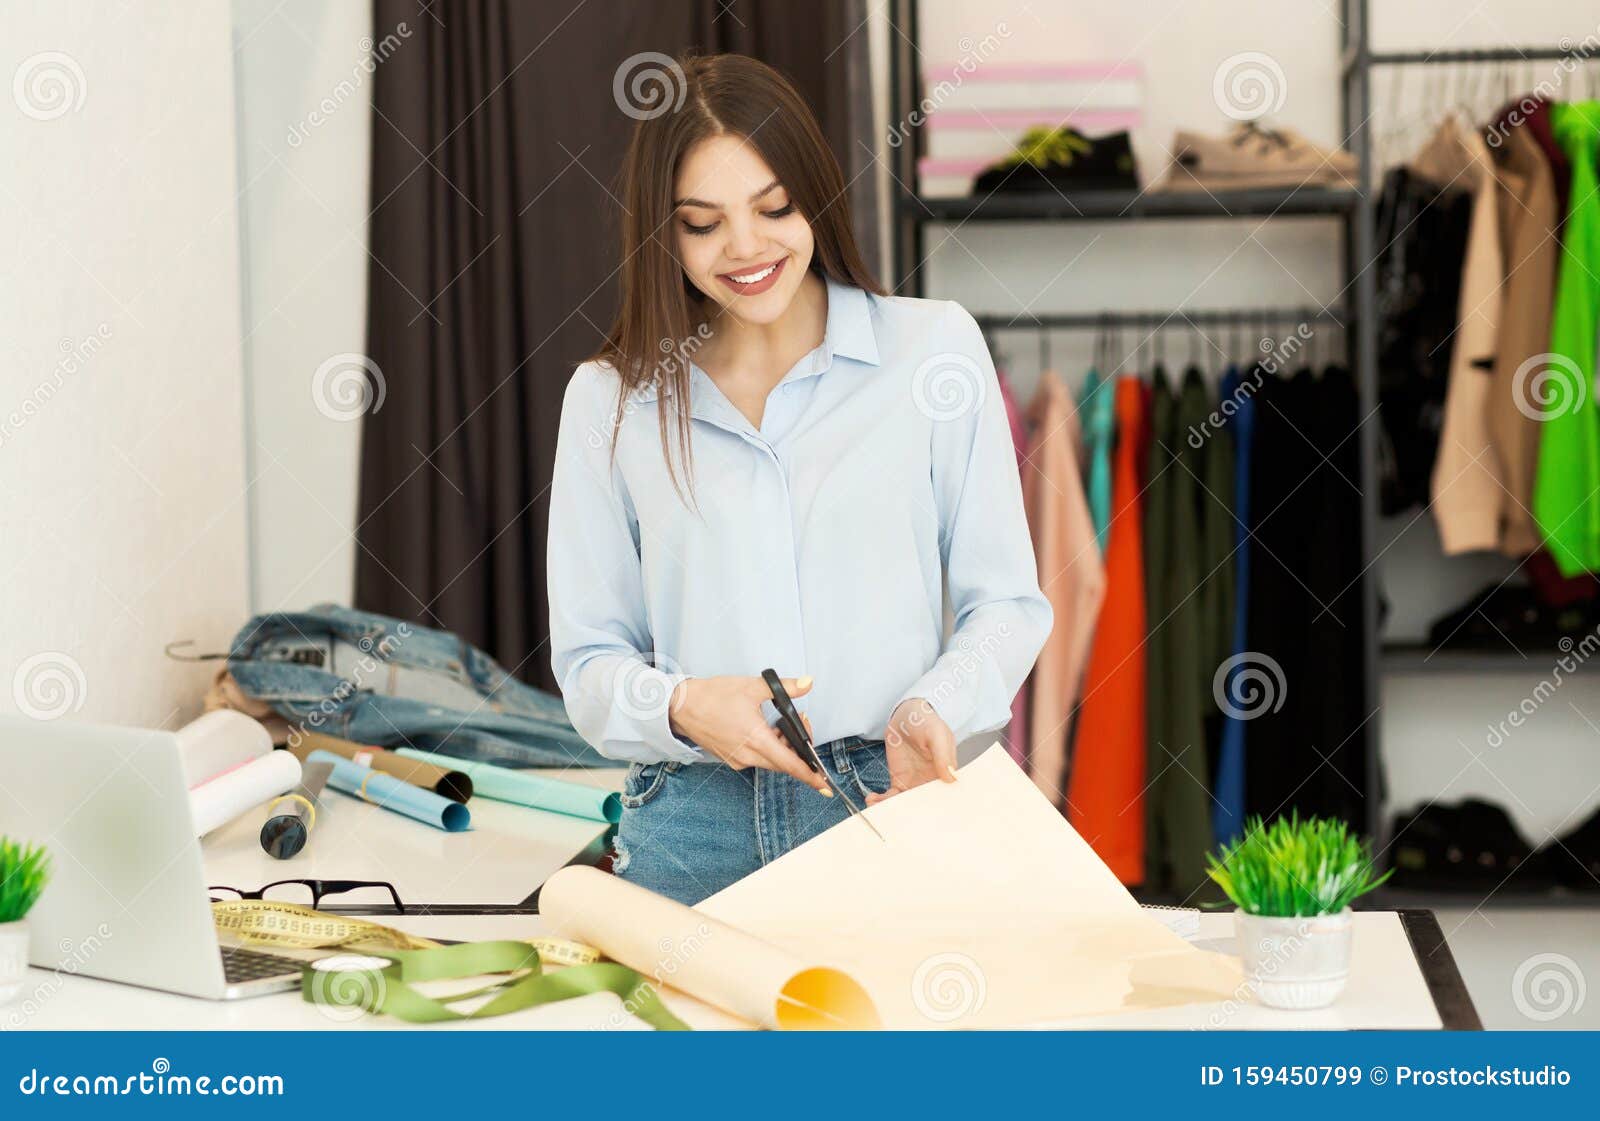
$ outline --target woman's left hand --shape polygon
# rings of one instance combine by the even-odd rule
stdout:
[[[884,735],[890,780],[889,787],[884,793],[871,793],[865,801],[870,805],[934,779],[955,782],[956,742],[952,730],[925,700],[914,698],[902,702],[890,717]]]

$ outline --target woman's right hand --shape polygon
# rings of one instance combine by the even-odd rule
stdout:
[[[761,677],[725,676],[685,679],[675,688],[668,711],[671,729],[738,771],[753,766],[783,772],[831,797],[832,792],[823,776],[811,770],[772,724],[768,724],[762,712],[762,704],[771,699],[771,694]],[[811,676],[781,680],[791,699],[802,696],[811,690]],[[810,719],[802,717],[810,734]]]

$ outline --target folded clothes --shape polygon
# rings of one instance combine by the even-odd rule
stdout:
[[[586,743],[569,722],[561,698],[524,684],[458,635],[371,613],[324,603],[300,612],[268,613],[251,619],[235,638],[227,658],[228,681],[240,705],[269,710],[299,731],[320,733],[382,747],[411,747],[426,751],[448,750],[457,757],[518,767],[616,766]]]

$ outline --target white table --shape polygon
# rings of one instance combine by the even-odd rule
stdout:
[[[1472,1010],[1455,969],[1429,912],[1358,912],[1350,987],[1332,1008],[1314,1012],[1285,1012],[1256,1006],[1243,997],[1236,1005],[1197,1004],[1052,1025],[1077,1029],[1172,1029],[1217,1028],[1229,1030],[1425,1028],[1478,1026]],[[20,1005],[0,1008],[0,1025],[38,1029],[268,1030],[349,1029],[403,1030],[412,1026],[385,1017],[351,1016],[347,1010],[327,1010],[307,1003],[295,992],[233,1002],[213,1002],[32,969],[27,992],[35,1008],[15,1026],[9,1021]],[[455,1029],[636,1029],[644,1026],[621,1012],[621,1001],[610,994],[598,994],[488,1020],[452,1025]],[[531,937],[543,931],[537,915],[389,915],[378,920],[427,937],[460,940]],[[1232,951],[1232,915],[1203,914],[1198,944],[1208,949]],[[667,1004],[696,1027],[738,1026],[736,1022],[668,992]],[[468,982],[450,982],[442,990],[470,987]]]

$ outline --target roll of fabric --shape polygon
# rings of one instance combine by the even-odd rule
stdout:
[[[287,751],[269,750],[263,757],[252,759],[190,790],[190,800],[195,832],[200,837],[270,799],[294,789],[302,779],[301,761]]]
[[[396,754],[420,765],[425,761],[445,761],[465,772],[477,793],[483,797],[609,823],[620,822],[622,806],[619,793],[580,783],[573,783],[480,762],[462,760],[402,747]]]
[[[232,710],[214,710],[204,714],[176,731],[187,785],[191,790],[227,772],[268,755],[274,749],[270,733],[262,724],[248,716]]]
[[[333,767],[327,785],[395,812],[452,833],[470,829],[471,815],[466,806],[387,774],[324,750],[315,750],[307,756],[306,763],[329,762]]]
[[[377,771],[388,774],[456,802],[467,803],[474,791],[473,780],[454,760],[420,753],[407,757],[386,748],[364,745],[348,740],[319,733],[300,732],[291,736],[287,746],[304,762],[313,751],[323,750],[335,755],[362,763]]]

